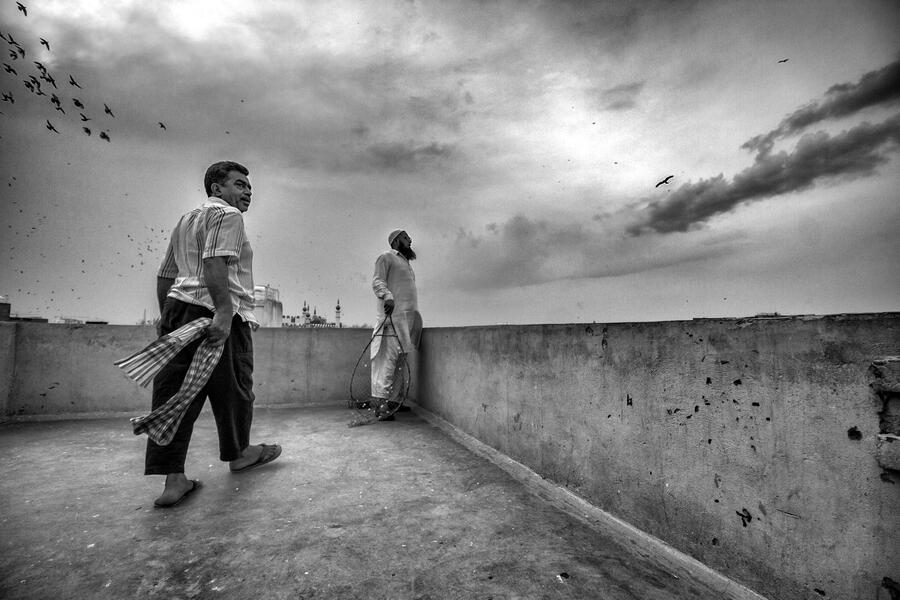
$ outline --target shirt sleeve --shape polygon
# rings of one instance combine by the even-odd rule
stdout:
[[[388,287],[387,283],[390,267],[389,254],[386,253],[379,256],[376,260],[372,285],[374,293],[379,299],[384,300],[393,299],[393,295]]]
[[[178,267],[175,258],[173,239],[174,233],[169,241],[165,257],[157,273],[158,277],[171,279],[175,279],[178,275]]]
[[[206,216],[206,236],[202,252],[202,259],[216,257],[239,257],[244,238],[244,230],[242,214],[237,210],[229,210],[218,207],[209,211]]]

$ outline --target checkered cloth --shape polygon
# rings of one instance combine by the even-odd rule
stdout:
[[[179,391],[165,403],[147,415],[130,419],[135,436],[145,432],[151,440],[160,445],[168,445],[174,437],[188,407],[205,385],[221,357],[225,345],[210,346],[204,338],[197,349]],[[160,370],[189,343],[204,333],[212,319],[204,317],[194,320],[180,328],[159,338],[137,353],[113,363],[118,367],[123,369],[128,377],[137,382],[143,387],[147,387]]]

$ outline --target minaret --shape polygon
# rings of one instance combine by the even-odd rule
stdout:
[[[341,310],[340,301],[338,298],[337,304],[335,308],[335,327],[340,328],[341,326],[340,318],[341,316]]]
[[[307,326],[310,322],[310,318],[308,306],[306,300],[304,300],[303,311],[303,324]]]

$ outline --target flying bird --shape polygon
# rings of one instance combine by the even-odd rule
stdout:
[[[89,136],[91,135],[91,131],[88,127],[84,127],[82,128],[84,132],[85,133]]]
[[[82,122],[86,122],[92,119],[89,119],[91,118],[85,116],[83,113],[79,113]]]
[[[61,113],[66,114],[65,110],[60,106],[58,106],[60,105],[56,106],[56,110]]]
[[[115,118],[115,116],[111,110],[108,106],[108,105],[104,103],[104,112],[114,118]]]
[[[46,39],[42,38],[38,38],[40,39],[40,44],[45,46],[48,51],[50,51],[50,47],[49,43]]]
[[[38,69],[42,74],[46,74],[47,73],[47,69],[46,68],[42,63],[38,61],[34,61],[34,63]]]
[[[166,130],[166,126],[165,125],[163,122],[158,122],[159,125],[161,129]]]
[[[17,2],[17,9],[21,12],[22,12],[24,16],[27,16],[27,7],[20,2]]]
[[[100,138],[105,140],[108,142],[110,142],[111,141],[107,133],[102,131],[101,131],[99,135]]]
[[[59,99],[56,95],[57,94],[51,94],[51,98],[50,99],[51,103],[52,103],[58,107],[62,104],[61,103]]]
[[[81,87],[74,79],[70,73],[68,83],[73,86],[78,87],[79,89],[83,89]]]
[[[49,130],[54,132],[58,134],[59,133],[55,128],[52,123],[48,120],[46,122],[46,128]]]
[[[11,92],[3,92],[2,97],[2,101],[11,103],[11,104],[15,102],[14,98]]]
[[[8,64],[7,63],[3,63],[4,68],[7,73],[10,73],[14,75],[18,75],[15,69]]]
[[[42,80],[43,79],[49,83],[52,84],[55,89],[59,89],[55,82],[55,79],[49,74],[45,72],[42,76]]]
[[[84,106],[80,100],[76,98],[73,98],[73,103],[75,107],[82,109],[84,109]]]
[[[664,184],[668,184],[670,180],[675,176],[673,175],[669,175],[655,185],[655,187],[659,187],[659,186]]]
[[[785,63],[789,61],[789,59],[787,58],[776,61],[779,63]]]

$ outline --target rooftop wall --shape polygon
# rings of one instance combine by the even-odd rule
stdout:
[[[419,404],[467,433],[594,504],[770,598],[887,598],[883,577],[898,579],[900,516],[900,471],[884,468],[880,452],[893,438],[886,433],[889,397],[877,392],[892,355],[900,355],[900,314],[797,318],[688,321],[684,322],[427,329],[423,334]]]
[[[773,599],[842,598],[888,598],[884,577],[899,581],[900,472],[900,396],[900,314],[616,324],[511,326],[425,329],[417,361],[420,381],[412,393],[422,407],[604,510]],[[0,415],[4,418],[66,418],[101,413],[146,413],[151,394],[126,378],[112,363],[138,350],[155,337],[151,327],[65,324],[0,323]],[[274,328],[254,333],[257,406],[345,404],[349,377],[371,332],[365,329]]]
[[[156,337],[154,328],[141,326],[44,324],[19,322],[0,324],[0,405],[6,418],[70,417],[96,413],[133,412],[135,416],[148,412],[150,404],[150,389],[140,388],[112,363],[141,349]],[[371,334],[371,330],[352,328],[308,329],[307,328],[259,328],[254,334],[254,389],[257,406],[298,406],[346,403],[349,391],[348,378]]]

